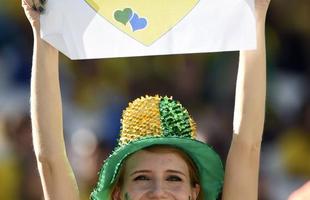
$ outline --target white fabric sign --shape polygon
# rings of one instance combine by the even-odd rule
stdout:
[[[45,13],[41,14],[41,37],[59,50],[71,59],[87,59],[117,57],[192,53],[256,49],[256,43],[254,0],[48,0]]]

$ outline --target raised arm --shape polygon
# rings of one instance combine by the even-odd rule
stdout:
[[[223,200],[254,200],[258,199],[258,181],[260,153],[261,143],[264,124],[266,89],[266,63],[265,40],[265,23],[266,15],[270,0],[256,0],[255,4],[256,8],[257,48],[256,50],[246,51],[241,51],[239,58],[239,66],[237,80],[235,103],[234,122],[234,133],[226,164],[225,175],[225,179],[223,193]]]
[[[58,51],[40,38],[40,26],[39,19],[41,7],[38,0],[33,0],[36,4],[36,8],[33,7],[32,0],[22,0],[22,5],[26,15],[29,20],[33,30],[34,41],[33,59],[31,81],[31,93],[30,97],[31,111],[32,133],[34,149],[36,157],[45,199],[49,199],[58,200],[62,199],[75,200],[79,199],[79,195],[75,178],[67,157],[66,152],[63,133],[61,96],[59,82]]]

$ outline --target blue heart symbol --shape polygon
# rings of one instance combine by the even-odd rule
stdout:
[[[130,21],[131,26],[133,30],[134,31],[143,29],[147,26],[147,22],[146,18],[142,18],[142,17],[140,18],[135,12],[131,20]]]

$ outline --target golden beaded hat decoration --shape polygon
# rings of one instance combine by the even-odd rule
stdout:
[[[128,108],[123,112],[123,116],[121,122],[122,125],[120,138],[119,143],[120,146],[125,145],[128,143],[144,137],[160,137],[169,136],[195,138],[196,136],[196,127],[194,122],[190,116],[187,110],[179,103],[167,97],[161,97],[157,96],[150,96],[142,97],[137,99],[133,102],[129,104]]]

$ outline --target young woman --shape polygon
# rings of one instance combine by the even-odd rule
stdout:
[[[91,196],[92,199],[101,200],[111,199],[115,200],[124,199],[138,200],[147,199],[172,199],[183,200],[194,199],[215,200],[224,183],[222,199],[227,200],[253,200],[258,198],[258,179],[260,151],[264,120],[266,84],[265,19],[270,0],[256,0],[257,44],[257,50],[240,52],[236,91],[233,137],[226,164],[225,176],[219,158],[208,145],[195,140],[195,125],[185,109],[177,102],[169,98],[156,96],[137,99],[125,110],[123,114],[121,135],[119,145],[107,160],[101,170],[98,183]],[[40,28],[39,17],[43,9],[44,0],[22,0],[23,7],[32,27],[34,36],[34,46],[31,85],[31,112],[34,148],[44,193],[45,199],[63,199],[76,200],[80,198],[76,181],[66,154],[63,133],[61,97],[59,84],[58,57],[58,51],[40,38],[39,33]]]

